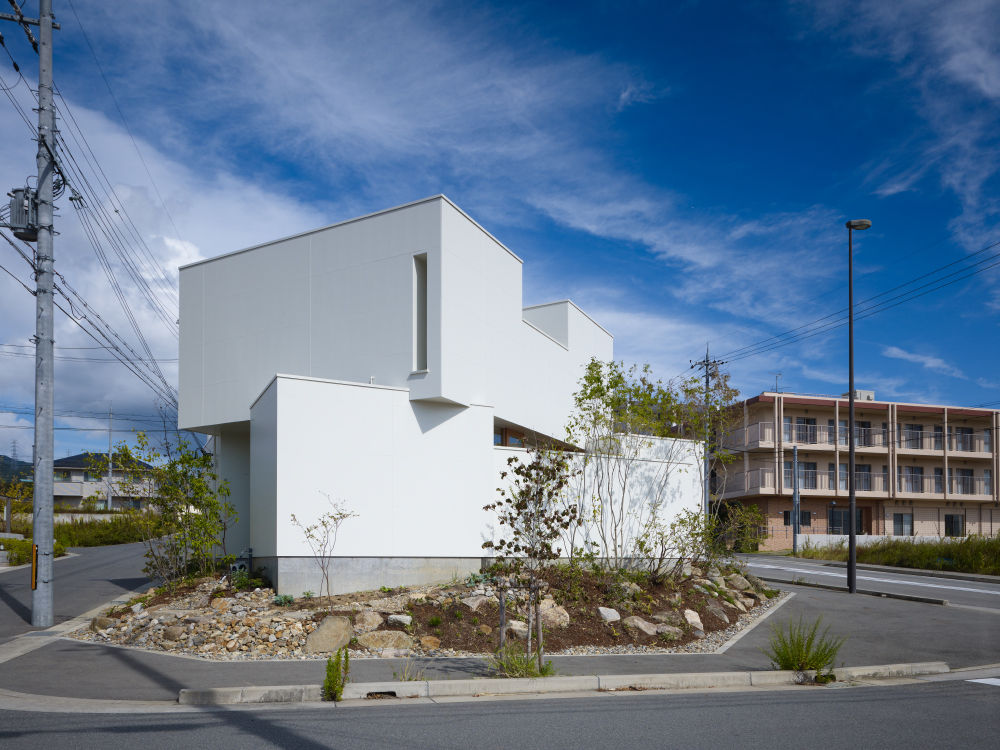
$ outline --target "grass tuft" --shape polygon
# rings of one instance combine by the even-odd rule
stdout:
[[[829,626],[820,635],[819,630],[823,618],[819,618],[810,626],[805,625],[800,617],[798,624],[788,621],[786,629],[773,628],[768,648],[761,651],[771,659],[772,666],[778,669],[800,671],[815,670],[818,681],[825,682],[833,679],[833,665],[839,651],[847,637],[829,637]]]

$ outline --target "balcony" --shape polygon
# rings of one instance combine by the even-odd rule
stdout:
[[[800,493],[814,491],[848,493],[848,478],[846,473],[838,475],[829,471],[799,470],[799,487]],[[867,472],[855,471],[855,489],[857,493],[887,493],[889,489],[887,474],[880,472]],[[787,493],[793,491],[793,479],[791,469],[783,472],[783,492]]]
[[[783,431],[783,442],[788,445],[794,445],[824,448],[832,450],[837,443],[843,451],[848,447],[848,432],[846,427],[837,428],[833,426],[817,425],[785,424]],[[855,432],[855,448],[861,450],[870,449],[885,450],[889,444],[887,432],[880,428],[872,428],[856,427]]]
[[[738,472],[729,479],[725,485],[723,497],[736,497],[748,494],[775,494],[775,473],[772,467],[763,467],[745,472]]]
[[[946,481],[943,476],[904,475],[899,476],[897,492],[898,496],[915,495],[933,496],[935,498],[943,497],[946,484],[949,498],[956,498],[988,501],[992,499],[992,489],[990,481],[985,476],[965,476],[953,477]]]
[[[758,448],[773,448],[775,439],[774,422],[757,422],[746,427],[733,430],[728,434],[723,443],[725,447],[749,449]]]
[[[945,434],[942,430],[934,431],[926,431],[908,430],[904,428],[900,430],[897,445],[900,452],[942,453],[947,444],[948,451],[953,453],[980,454],[972,457],[990,457],[992,450],[991,446],[982,433],[959,433]]]

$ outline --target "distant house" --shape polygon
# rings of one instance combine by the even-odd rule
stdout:
[[[100,509],[108,508],[107,500],[109,485],[106,469],[103,473],[95,473],[94,466],[107,466],[107,453],[83,453],[53,460],[54,482],[54,502],[56,506],[79,508],[87,498],[97,498],[96,507]],[[148,487],[133,487],[127,478],[126,473],[119,468],[113,468],[111,486],[112,509],[142,509],[149,496]],[[139,462],[139,469],[152,469],[146,464]]]
[[[282,594],[319,589],[319,571],[291,514],[309,524],[327,509],[327,493],[358,514],[341,529],[330,571],[334,590],[345,591],[446,579],[478,570],[495,520],[482,507],[493,500],[509,455],[523,454],[527,443],[563,438],[578,382],[590,358],[613,359],[613,336],[568,299],[522,308],[522,260],[443,195],[431,198],[180,268],[179,428],[213,435],[219,474],[228,480],[240,522],[227,536],[234,553],[248,546]],[[693,469],[669,496],[671,510],[700,505],[693,443],[688,453]]]

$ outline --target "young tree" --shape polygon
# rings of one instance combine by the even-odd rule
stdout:
[[[166,583],[173,583],[192,573],[206,574],[214,570],[220,559],[227,557],[224,542],[225,529],[237,518],[235,509],[227,499],[230,493],[228,482],[219,478],[211,455],[195,449],[181,438],[173,448],[169,457],[165,457],[152,446],[144,432],[136,435],[135,449],[121,441],[115,451],[116,489],[124,495],[147,498],[148,511],[135,516],[147,549],[145,573]]]
[[[335,500],[327,493],[319,491],[327,500],[330,510],[320,515],[314,523],[306,525],[299,521],[295,514],[291,514],[290,518],[292,523],[300,528],[321,572],[321,585],[328,598],[331,594],[329,570],[332,560],[332,554],[336,545],[340,527],[348,519],[358,515],[345,509],[342,501]]]
[[[578,542],[598,548],[605,564],[612,568],[626,567],[642,552],[640,540],[656,524],[669,497],[671,478],[689,456],[690,445],[677,439],[680,422],[686,412],[679,392],[653,378],[649,366],[627,368],[620,362],[604,362],[594,359],[588,365],[574,398],[575,408],[567,428],[567,441],[583,449],[577,460],[582,467],[563,502],[575,509],[580,526],[568,528],[567,541],[573,551],[578,549]]]
[[[501,481],[510,477],[508,486],[498,488],[499,499],[484,506],[484,510],[495,512],[500,526],[506,527],[501,538],[484,542],[482,548],[495,551],[498,559],[509,566],[515,580],[519,580],[528,588],[529,642],[532,623],[537,627],[538,669],[542,669],[543,646],[540,607],[540,572],[544,565],[560,556],[563,550],[555,544],[576,518],[576,507],[560,502],[570,474],[567,458],[561,451],[536,447],[529,451],[529,460],[525,463],[516,456],[508,458],[508,470],[501,473]]]

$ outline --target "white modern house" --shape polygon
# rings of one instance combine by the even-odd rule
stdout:
[[[228,543],[230,553],[252,546],[255,564],[264,566],[279,592],[295,594],[320,588],[318,569],[291,514],[308,523],[327,510],[327,494],[358,515],[342,526],[329,576],[336,592],[445,579],[479,569],[493,521],[481,507],[495,499],[499,469],[511,451],[522,451],[525,438],[562,438],[577,382],[590,358],[612,359],[613,337],[569,300],[522,308],[522,261],[446,197],[438,196],[190,265],[180,269],[180,428],[214,435],[219,473],[228,480],[240,520]],[[678,503],[698,507],[698,478],[674,494]]]

